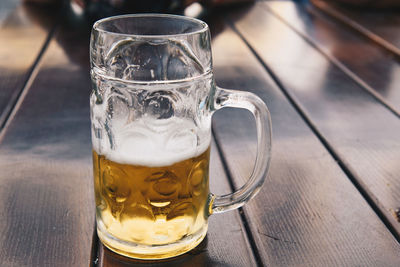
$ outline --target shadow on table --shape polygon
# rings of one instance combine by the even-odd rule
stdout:
[[[184,254],[170,259],[160,260],[140,260],[128,258],[115,253],[107,248],[103,244],[99,243],[99,253],[94,266],[114,267],[135,266],[167,267],[169,266],[173,267],[186,266],[206,266],[211,264],[214,265],[223,266],[223,263],[216,262],[209,257],[207,247],[208,241],[207,237],[194,249]]]

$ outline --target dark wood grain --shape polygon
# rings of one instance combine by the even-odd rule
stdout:
[[[349,27],[357,31],[374,42],[400,58],[400,13],[398,9],[389,8],[383,9],[374,9],[350,8],[319,0],[312,0],[313,4],[324,12],[346,24]]]
[[[336,20],[324,14],[311,5],[297,4],[290,2],[283,3],[273,3],[263,5],[268,8],[281,19],[324,53],[337,67],[341,69],[400,117],[400,93],[398,89],[400,70],[400,65],[398,60],[393,55],[344,25]]]
[[[89,106],[90,81],[89,83],[88,31],[82,33],[83,25],[78,25],[74,28],[62,27],[46,52],[40,69],[11,123],[7,127],[0,146],[0,195],[2,200],[0,206],[0,266],[88,266],[90,262],[90,253],[94,224],[94,198],[92,181]],[[65,53],[69,49],[74,49],[75,53]],[[79,46],[76,40],[80,40]]]
[[[49,12],[53,15],[59,11],[53,8],[49,8],[25,4],[18,0],[11,1],[6,0],[0,4],[1,13],[0,11],[0,130],[1,130],[13,109],[30,77],[35,75],[34,69],[38,62],[47,40],[56,22],[57,18],[51,15],[46,19],[45,12]]]
[[[258,195],[245,206],[244,210],[260,255],[266,266],[398,266],[400,262],[400,246],[379,218],[362,197],[331,156],[269,77],[267,73],[240,39],[231,31],[227,30],[214,38],[213,49],[216,83],[223,87],[252,91],[259,95],[268,105],[271,111],[273,127],[273,152],[270,172],[266,182]],[[216,112],[213,128],[237,187],[241,185],[251,172],[256,146],[254,124],[249,114],[236,110],[226,110]],[[235,22],[241,31],[256,34],[260,40],[270,40],[263,43],[263,50],[277,60],[290,73],[292,82],[302,83],[297,78],[296,73],[298,66],[289,66],[290,58],[286,58],[280,51],[284,51],[296,59],[297,64],[301,66],[305,57],[311,60],[311,56],[306,53],[297,56],[293,50],[282,50],[292,46],[295,39],[285,35],[270,18],[268,26],[264,23],[268,17],[256,6]],[[245,28],[249,20],[255,23]],[[316,78],[309,76],[308,79],[317,82]],[[296,43],[297,50],[303,48]],[[313,76],[317,75],[319,71],[314,71]]]
[[[161,261],[141,261],[130,259],[117,255],[100,244],[99,256],[99,262],[98,266],[118,267],[127,266],[219,266],[256,266],[255,260],[250,246],[246,236],[246,232],[237,211],[227,213],[212,215],[209,220],[209,226],[208,233],[205,240],[195,249],[181,256],[172,259]],[[231,192],[219,155],[214,144],[212,144],[210,166],[210,191],[216,194],[225,194]]]
[[[394,214],[400,203],[400,179],[399,175],[400,145],[399,139],[400,127],[400,120],[360,86],[334,65],[293,30],[261,6],[256,6],[248,12],[240,20],[236,21],[235,25],[279,80],[294,103],[324,141],[351,176],[375,207],[380,214],[384,216],[394,232],[398,237],[400,232],[400,224]]]

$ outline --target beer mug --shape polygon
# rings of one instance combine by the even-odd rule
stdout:
[[[90,99],[97,233],[103,244],[114,252],[133,258],[146,259],[159,259],[173,257],[189,251],[200,243],[206,235],[209,215],[219,213],[240,207],[257,193],[265,180],[270,160],[271,144],[271,125],[269,112],[263,101],[252,93],[222,89],[216,86],[213,78],[210,33],[207,24],[197,19],[171,15],[143,14],[111,17],[96,22],[93,27],[90,46],[92,89]],[[240,189],[231,194],[216,196],[209,192],[209,168],[212,113],[224,107],[244,108],[252,112],[256,121],[258,144],[256,161],[250,178]]]

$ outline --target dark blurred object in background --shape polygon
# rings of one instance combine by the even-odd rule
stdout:
[[[105,17],[122,14],[131,13],[142,13],[146,12],[159,13],[182,13],[184,6],[184,0],[149,0],[143,1],[121,0],[72,0],[82,7],[85,11],[85,13],[90,19],[95,20]]]
[[[400,0],[322,0],[329,3],[337,3],[343,6],[351,7],[364,8],[385,8],[383,9],[390,8],[400,8]],[[315,0],[311,0],[312,3]]]
[[[162,13],[179,14],[193,16],[197,16],[203,13],[211,10],[216,7],[225,7],[248,2],[254,2],[254,0],[138,0],[140,1],[132,0],[24,0],[25,2],[30,3],[52,5],[61,5],[66,4],[71,6],[75,13],[84,15],[92,22],[102,18],[116,15],[134,13]],[[191,9],[188,15],[186,13],[186,9]]]
[[[133,13],[161,13],[184,14],[184,9],[192,5],[197,5],[201,4],[202,7],[209,9],[219,6],[223,6],[236,4],[246,2],[253,2],[253,0],[147,0],[143,1],[125,0],[70,0],[76,3],[84,9],[86,14],[90,19],[95,20],[105,17],[122,14]]]
[[[200,1],[192,0],[88,0],[21,0],[25,3],[21,6],[31,21],[43,28],[48,32],[52,30],[57,23],[57,34],[54,35],[54,39],[63,50],[71,62],[89,68],[89,57],[88,50],[90,38],[89,37],[93,22],[104,17],[121,14],[145,12],[171,13],[200,18],[204,20],[213,19],[211,30],[213,35],[217,35],[223,28],[218,17],[208,16],[215,12],[222,16],[230,7],[235,8],[236,4],[252,2],[254,0],[202,0]],[[87,46],[82,46],[82,40],[87,40]],[[80,43],[74,46],[74,42]]]

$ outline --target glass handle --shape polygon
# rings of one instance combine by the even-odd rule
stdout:
[[[256,121],[257,139],[258,141],[256,158],[254,168],[248,180],[243,186],[233,193],[220,196],[212,196],[213,200],[211,208],[212,213],[220,213],[238,208],[242,206],[257,194],[265,180],[268,171],[271,155],[271,143],[272,133],[270,113],[265,103],[256,95],[249,92],[229,90],[217,87],[215,93],[213,110],[218,110],[225,107],[231,107],[247,109],[252,113]]]

